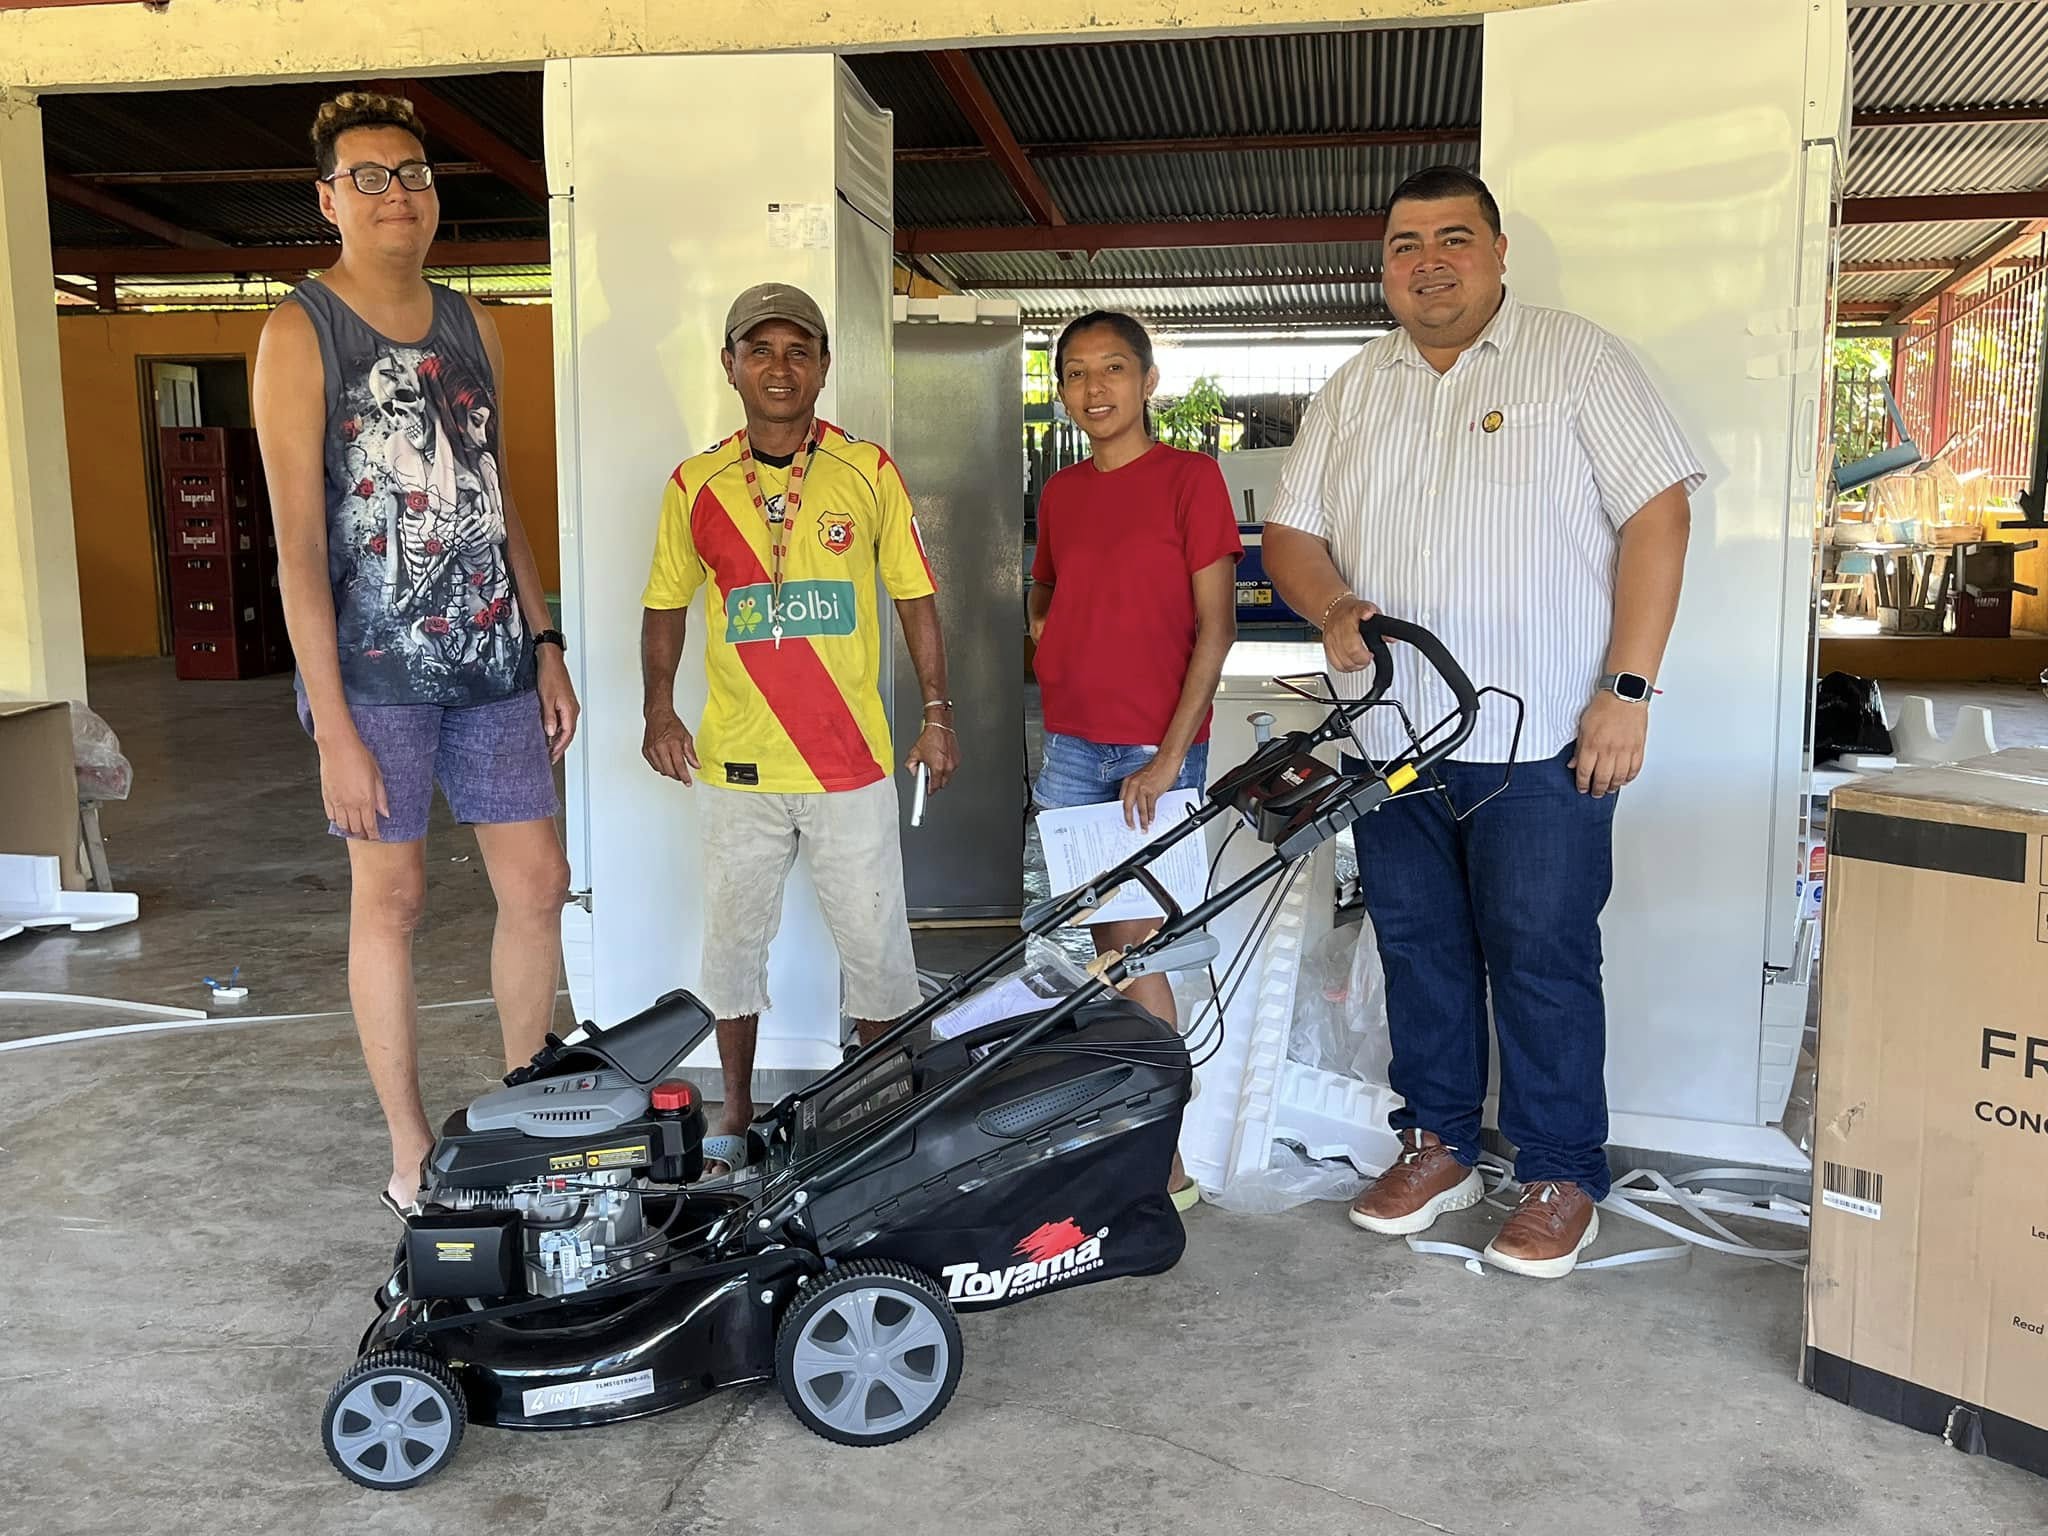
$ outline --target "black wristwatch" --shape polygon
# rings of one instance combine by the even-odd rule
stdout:
[[[537,633],[534,638],[535,647],[548,644],[554,645],[566,655],[566,638],[559,629],[550,628]]]
[[[1623,700],[1633,703],[1648,703],[1657,691],[1648,678],[1634,673],[1623,672],[1604,675],[1600,683],[1600,691],[1611,692]]]

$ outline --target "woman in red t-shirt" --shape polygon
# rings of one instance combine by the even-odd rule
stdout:
[[[1243,551],[1226,485],[1215,460],[1151,440],[1147,403],[1159,381],[1149,334],[1126,314],[1093,312],[1068,325],[1055,348],[1055,375],[1063,404],[1090,439],[1092,458],[1056,473],[1042,491],[1028,611],[1045,724],[1044,754],[1032,799],[1041,810],[1122,801],[1127,825],[1150,829],[1158,799],[1173,790],[1205,788],[1211,706],[1227,651],[1235,639],[1235,563]],[[1155,974],[1133,981],[1126,994],[1169,1023],[1178,1023],[1168,978]],[[1097,952],[1124,948],[1150,936],[1156,920],[1095,925]],[[1185,1211],[1199,1196],[1176,1158],[1172,1179],[1175,1204]]]

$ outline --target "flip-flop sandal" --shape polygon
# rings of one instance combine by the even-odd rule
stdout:
[[[1169,1189],[1169,1196],[1177,1212],[1185,1214],[1199,1204],[1201,1199],[1201,1191],[1198,1182],[1191,1179],[1187,1184],[1178,1189]]]
[[[408,1219],[408,1210],[397,1202],[387,1190],[380,1191],[378,1197],[381,1204],[403,1223]]]
[[[746,1165],[749,1151],[748,1138],[742,1134],[720,1134],[705,1137],[702,1144],[705,1160],[705,1172],[701,1181],[728,1176]],[[721,1165],[723,1172],[713,1173],[710,1168],[715,1163]]]

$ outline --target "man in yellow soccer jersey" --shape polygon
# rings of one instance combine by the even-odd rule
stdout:
[[[699,995],[715,1016],[725,1090],[719,1134],[706,1139],[707,1172],[720,1173],[744,1161],[758,1016],[767,1006],[767,963],[788,870],[802,846],[841,962],[845,1006],[865,1042],[920,1000],[905,904],[890,735],[878,688],[881,631],[875,575],[892,597],[923,695],[923,726],[904,767],[927,767],[931,791],[942,789],[959,763],[934,584],[904,484],[889,454],[816,417],[815,405],[831,364],[826,320],[812,297],[788,285],[766,284],[741,293],[725,319],[723,366],[745,409],[746,429],[676,467],[666,487],[643,615],[644,757],[657,772],[697,788],[703,855],[705,917]],[[675,712],[672,695],[691,599],[706,582],[708,702],[695,738]]]

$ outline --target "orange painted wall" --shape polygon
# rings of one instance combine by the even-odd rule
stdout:
[[[158,598],[150,529],[151,505],[145,478],[139,359],[245,356],[252,367],[264,314],[240,312],[183,312],[127,315],[59,314],[60,353],[86,654],[92,658],[157,655]],[[508,483],[550,591],[559,582],[551,317],[548,306],[500,305],[492,311],[503,341],[507,374],[502,438]]]

